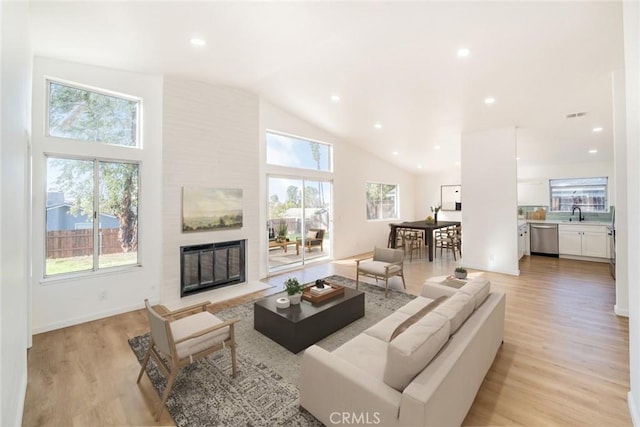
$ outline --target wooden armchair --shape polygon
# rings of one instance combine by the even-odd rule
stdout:
[[[179,369],[218,350],[229,348],[232,360],[232,376],[236,377],[236,361],[234,324],[240,319],[223,321],[207,311],[205,307],[211,302],[205,302],[161,315],[150,306],[149,301],[145,299],[145,304],[149,321],[151,333],[151,339],[148,350],[144,357],[137,381],[139,383],[151,355],[155,359],[155,363],[167,379],[167,384],[158,410],[155,419],[159,419],[175,382]],[[174,320],[175,316],[185,314],[196,309],[201,309],[198,313],[184,316]]]
[[[388,289],[388,281],[390,277],[397,276],[401,276],[404,288],[406,289],[406,285],[403,273],[404,250],[400,249],[392,249],[375,247],[373,258],[356,259],[357,272],[356,279],[356,289],[358,288],[360,275],[376,278],[376,282],[380,279],[385,279],[385,298],[387,297]]]
[[[320,251],[323,252],[323,245],[325,233],[326,229],[309,228],[306,235],[304,246],[310,251],[313,246],[320,246]],[[296,250],[298,256],[299,254],[299,249],[302,244],[302,239],[297,237],[296,242]]]

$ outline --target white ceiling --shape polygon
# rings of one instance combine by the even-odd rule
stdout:
[[[611,71],[624,68],[621,2],[315,2],[110,2],[31,2],[32,40],[36,55],[136,71],[174,75],[243,88],[345,140],[360,146],[415,173],[452,167],[459,158],[461,133],[517,125],[520,165],[613,161]],[[195,47],[188,42],[195,35],[208,41],[206,47]],[[465,46],[472,52],[467,58],[457,58],[456,51]],[[566,120],[567,113],[588,112],[585,117]],[[490,95],[497,101],[488,107],[483,100]],[[340,102],[331,102],[331,94],[340,94]],[[600,134],[591,132],[596,125],[605,128]],[[373,129],[374,122],[383,124],[380,130]],[[600,150],[596,155],[586,153],[593,148]]]

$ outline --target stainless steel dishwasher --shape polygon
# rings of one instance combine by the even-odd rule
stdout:
[[[530,223],[530,250],[532,255],[559,256],[558,232],[558,228],[557,224],[552,224]]]

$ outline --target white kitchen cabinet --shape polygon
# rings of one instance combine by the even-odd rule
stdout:
[[[585,256],[607,258],[607,247],[608,243],[606,229],[604,226],[602,232],[598,231],[584,231],[582,237],[582,255]]]
[[[560,224],[558,228],[559,248],[560,255],[570,255],[600,258],[607,258],[607,235],[606,226],[592,225],[578,225]]]

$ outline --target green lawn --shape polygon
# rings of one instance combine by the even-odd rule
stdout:
[[[52,259],[47,259],[46,264],[46,276],[92,270],[93,265],[93,256],[80,256],[75,257]],[[100,256],[100,268],[104,268],[128,265],[135,265],[137,262],[137,252],[130,252],[128,253],[107,254]]]

